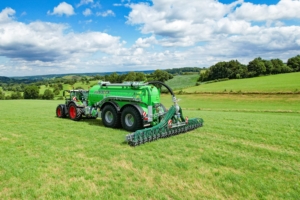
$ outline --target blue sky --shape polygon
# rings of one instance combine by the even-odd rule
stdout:
[[[12,0],[8,1],[0,1],[0,76],[19,76],[49,74],[119,71],[134,71],[154,69],[162,69],[192,66],[201,67],[208,67],[220,61],[227,61],[236,59],[245,64],[259,56],[265,59],[279,58],[285,61],[289,58],[300,54],[300,0],[262,1],[224,0],[220,1],[212,0],[191,0],[187,1],[167,0],[99,0],[53,0],[49,1],[33,0]]]

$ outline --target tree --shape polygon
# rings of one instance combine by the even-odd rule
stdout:
[[[25,87],[24,92],[24,99],[38,99],[39,97],[39,90],[37,86],[33,85],[28,85],[30,86]]]
[[[152,79],[155,80],[159,81],[164,82],[168,80],[173,78],[173,76],[167,72],[162,70],[156,70],[150,75],[152,75]]]
[[[210,68],[207,73],[208,73],[207,78],[207,80],[212,80],[219,79],[228,78],[229,74],[227,69],[226,66],[227,65],[226,62],[218,62],[218,63],[210,67]],[[204,81],[206,81],[205,79]]]
[[[11,99],[22,99],[23,98],[20,92],[13,92],[11,95]]]
[[[58,89],[54,90],[53,92],[55,95],[59,95],[60,94],[60,90],[56,90]]]
[[[135,81],[136,79],[136,72],[129,72],[126,76],[125,81]]]
[[[283,69],[282,69],[284,65],[283,61],[279,59],[271,59],[271,61],[273,65],[273,70],[272,74],[275,74],[282,73]]]
[[[5,94],[0,88],[0,100],[4,100],[5,98]]]
[[[118,77],[119,75],[115,72],[113,73],[111,73],[108,77],[107,75],[106,81],[110,81],[112,83],[117,83],[118,81]]]
[[[264,74],[272,74],[272,73],[274,69],[274,67],[271,61],[267,60],[263,60],[264,64],[266,68],[266,73]]]
[[[126,78],[127,74],[120,74],[122,75],[118,75],[118,78],[117,82],[120,83],[124,82]]]
[[[198,80],[199,82],[203,82],[208,80],[208,78],[210,71],[209,69],[206,70],[200,73],[200,76]]]
[[[104,79],[104,77],[98,74],[96,75],[91,79],[94,80],[100,80]]]
[[[146,77],[144,73],[142,72],[136,72],[136,76],[135,81],[146,81]]]
[[[227,70],[227,77],[223,77],[226,78],[232,79],[241,78],[245,78],[247,74],[247,67],[236,60],[232,60],[226,63],[225,62],[225,66]]]
[[[44,99],[48,99],[49,100],[54,98],[54,94],[50,89],[46,89],[44,92],[43,96],[41,97]]]
[[[53,92],[55,95],[59,95],[60,93],[60,87],[59,86],[55,84],[53,87],[54,89],[53,88]]]
[[[300,55],[298,55],[294,57],[288,59],[287,64],[287,66],[291,68],[292,70],[296,72],[299,71],[300,71]]]
[[[82,77],[81,80],[81,81],[83,85],[85,81],[85,77]]]
[[[59,90],[63,90],[63,84],[59,83],[57,85],[59,89]]]
[[[252,61],[250,61],[247,67],[248,69],[248,74],[250,77],[253,76],[257,76],[262,75],[266,73],[266,69],[265,65],[263,61],[259,56],[258,58],[256,58]]]

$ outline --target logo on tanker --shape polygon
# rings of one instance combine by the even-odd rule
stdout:
[[[111,92],[109,91],[102,90],[100,91],[96,91],[93,93],[98,94],[109,94]]]

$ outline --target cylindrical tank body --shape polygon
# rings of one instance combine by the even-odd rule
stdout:
[[[113,98],[115,102],[119,105],[120,108],[129,103],[130,102],[134,102],[138,104],[146,111],[148,106],[153,106],[156,104],[160,103],[160,94],[159,90],[155,87],[151,85],[136,85],[132,86],[129,84],[120,84],[116,85],[112,84],[103,84],[99,83],[99,84],[92,87],[89,92],[88,103],[89,106],[95,106],[99,102],[106,98]]]

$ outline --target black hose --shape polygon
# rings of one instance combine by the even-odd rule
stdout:
[[[166,87],[169,92],[170,92],[173,97],[175,97],[175,95],[170,87],[164,83],[159,81],[151,81],[147,83],[150,84],[160,84]]]

